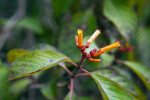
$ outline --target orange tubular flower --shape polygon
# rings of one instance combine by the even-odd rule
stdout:
[[[83,32],[80,28],[77,32],[78,36],[78,46],[80,49],[83,45],[82,40],[83,42]]]
[[[120,44],[121,43],[117,42],[115,43],[114,43],[105,47],[103,47],[104,51],[106,51],[120,46]]]
[[[101,60],[99,59],[95,59],[89,58],[89,61],[96,62],[101,62]]]
[[[77,32],[78,36],[75,36],[75,41],[77,46],[80,50],[83,58],[85,57],[86,58],[90,61],[95,62],[101,62],[101,60],[99,59],[94,59],[89,57],[96,57],[100,55],[106,51],[120,46],[120,43],[118,42],[112,44],[99,49],[98,51],[96,48],[92,48],[94,49],[92,50],[91,51],[87,53],[86,50],[88,47],[89,49],[89,46],[101,32],[99,32],[101,31],[97,29],[88,40],[86,45],[83,45],[83,31],[80,29],[79,28]]]
[[[96,37],[101,33],[100,30],[97,29],[89,39],[88,38],[87,44],[91,44],[93,41],[93,39],[94,41]]]
[[[96,56],[100,55],[105,52],[103,48],[101,48],[97,53],[93,54],[93,57],[98,57]]]
[[[75,41],[78,48],[78,36],[75,36]]]
[[[101,54],[108,50],[115,48],[120,46],[120,44],[121,43],[118,42],[114,43],[110,45],[104,47],[99,50],[100,51],[94,54],[93,53],[93,57],[96,57]]]

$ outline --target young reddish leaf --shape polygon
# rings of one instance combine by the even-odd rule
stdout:
[[[61,53],[53,51],[40,50],[38,51],[31,52],[20,57],[13,62],[12,65],[9,70],[9,80],[15,79],[21,77],[33,74],[40,71],[48,69],[54,66],[59,64],[61,62],[71,62],[71,61],[68,57]]]
[[[11,63],[18,58],[23,55],[29,52],[28,50],[20,49],[14,49],[10,50],[7,54],[7,60]]]

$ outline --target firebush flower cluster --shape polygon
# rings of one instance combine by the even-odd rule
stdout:
[[[104,53],[104,52],[109,50],[120,46],[120,43],[118,42],[112,44],[99,49],[98,51],[95,47],[94,49],[90,51],[90,53],[89,55],[86,51],[85,53],[86,48],[89,48],[90,44],[92,44],[92,43],[99,34],[101,33],[100,30],[97,29],[88,40],[86,45],[83,45],[83,31],[80,29],[78,29],[77,34],[79,36],[75,36],[75,39],[77,47],[79,48],[82,54],[82,56],[86,57],[89,61],[97,62],[101,62],[101,60],[99,59],[94,59],[90,57],[96,57]]]

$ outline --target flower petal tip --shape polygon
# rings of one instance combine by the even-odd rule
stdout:
[[[101,33],[101,31],[97,29],[88,40],[87,43],[90,44],[94,41],[97,36]]]

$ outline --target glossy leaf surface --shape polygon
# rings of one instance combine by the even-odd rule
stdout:
[[[71,60],[66,56],[58,52],[51,51],[41,50],[39,51],[37,51],[31,52],[17,59],[13,62],[11,67],[10,68],[9,76],[10,80],[21,77],[33,74],[42,70],[45,70],[50,68],[54,66],[59,64],[61,62],[71,62]]]
[[[93,72],[91,72],[102,76],[103,76],[115,82],[121,86],[125,88],[136,98],[137,94],[137,93],[134,86],[133,82],[131,81],[126,77],[117,72],[117,71],[109,69],[102,69],[104,70],[100,70]]]
[[[127,92],[127,90],[114,81],[113,81],[106,77],[96,73],[91,73],[92,78],[94,79],[97,84],[99,88],[99,91],[100,89],[102,95],[105,100],[134,100],[131,95]]]

